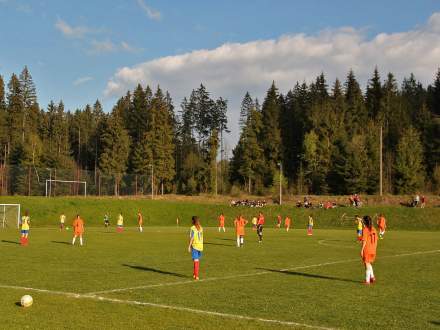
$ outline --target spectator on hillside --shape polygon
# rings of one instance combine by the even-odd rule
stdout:
[[[417,193],[414,197],[413,203],[413,207],[415,207],[419,206],[420,202],[420,197]]]
[[[426,199],[424,195],[422,195],[421,198],[421,203],[420,207],[423,208],[425,208],[426,203]]]

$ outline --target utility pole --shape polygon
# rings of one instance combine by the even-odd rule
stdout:
[[[279,184],[279,205],[282,205],[282,164],[280,161],[278,164],[280,169]]]
[[[383,143],[383,133],[382,124],[380,127],[380,196],[384,195],[383,194],[383,149],[382,151],[383,147],[382,145]]]
[[[151,163],[150,165],[151,167],[151,198],[153,201],[154,197],[154,167]]]

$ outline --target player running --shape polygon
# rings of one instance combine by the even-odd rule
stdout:
[[[257,226],[257,234],[259,239],[259,243],[263,242],[262,241],[263,235],[263,228],[265,221],[264,215],[260,212],[258,217]]]
[[[24,215],[21,218],[21,231],[20,244],[23,246],[27,246],[28,244],[28,238],[30,227],[30,221],[29,212],[26,210]]]
[[[141,210],[138,210],[137,217],[139,232],[143,233],[143,217],[140,211]]]
[[[124,221],[122,213],[119,213],[117,220],[117,232],[121,233],[122,232],[123,232]]]
[[[355,219],[357,235],[357,239],[358,241],[362,241],[363,223],[363,222],[362,218],[357,215],[356,214]]]
[[[199,280],[199,261],[202,256],[203,246],[203,229],[197,216],[192,216],[192,226],[190,230],[190,236],[188,248],[188,252],[192,254],[193,264],[194,268],[193,269],[193,277],[195,280]]]
[[[244,245],[245,227],[245,225],[249,222],[240,215],[234,221],[235,230],[236,230],[237,247],[241,247]]]
[[[72,242],[72,245],[74,245],[77,237],[79,237],[80,245],[83,246],[83,239],[84,227],[84,223],[83,219],[81,219],[80,215],[77,215],[76,218],[73,223],[74,235]]]
[[[312,236],[313,234],[314,219],[313,218],[311,215],[309,215],[308,220],[308,225],[307,234],[308,236]]]
[[[281,227],[282,219],[281,215],[277,215],[276,226],[276,228],[280,229],[279,228]]]
[[[288,216],[286,216],[284,223],[285,228],[287,232],[290,230],[291,222],[291,218]]]
[[[386,227],[386,220],[383,214],[380,214],[378,218],[377,223],[379,230],[379,235],[380,239],[383,239],[385,233]]]
[[[64,228],[65,227],[65,223],[66,217],[64,213],[63,212],[60,216],[60,230],[61,232]]]
[[[224,233],[225,231],[225,217],[223,213],[222,212],[218,218],[218,231],[220,232],[222,229]]]
[[[377,234],[376,230],[373,226],[373,222],[370,216],[364,216],[363,220],[364,224],[362,242],[361,257],[364,263],[366,272],[366,277],[364,283],[368,285],[375,282],[375,278],[373,270],[372,263],[375,261],[377,245]]]

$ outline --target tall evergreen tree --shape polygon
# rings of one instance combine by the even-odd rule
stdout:
[[[395,167],[396,174],[395,183],[398,193],[402,194],[415,192],[422,187],[424,179],[423,150],[420,138],[420,134],[412,126],[403,131],[402,135],[397,146],[397,151]]]
[[[265,175],[264,184],[267,186],[271,186],[274,175],[277,170],[281,155],[281,133],[279,125],[280,114],[281,108],[279,102],[278,90],[273,82],[266,95],[262,108],[262,120],[264,124],[262,129],[261,136],[262,146],[264,151],[265,161]]]

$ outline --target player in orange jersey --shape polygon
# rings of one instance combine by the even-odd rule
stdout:
[[[245,225],[249,222],[240,215],[234,220],[235,231],[236,230],[237,247],[240,247],[244,245],[245,227]]]
[[[284,225],[287,232],[289,231],[291,224],[291,218],[288,216],[286,216]]]
[[[140,210],[138,210],[137,217],[139,232],[143,232],[143,217]]]
[[[378,239],[376,230],[373,225],[373,222],[370,216],[364,216],[363,219],[364,226],[363,230],[361,256],[363,262],[365,266],[366,273],[365,284],[375,283],[375,278],[372,265],[376,258],[377,240]]]
[[[259,243],[263,242],[262,241],[263,235],[263,228],[265,221],[264,215],[260,212],[257,221],[257,234],[259,239]]]
[[[377,223],[379,230],[379,235],[380,239],[383,239],[384,233],[385,235],[386,225],[386,220],[383,214],[380,214],[378,218]]]
[[[224,233],[225,231],[225,217],[223,213],[222,212],[218,218],[218,231],[220,232],[222,229]]]
[[[83,244],[83,239],[84,227],[84,223],[83,218],[82,220],[78,214],[77,216],[73,223],[74,235],[72,242],[72,245],[74,245],[77,237],[79,237],[81,247]]]

